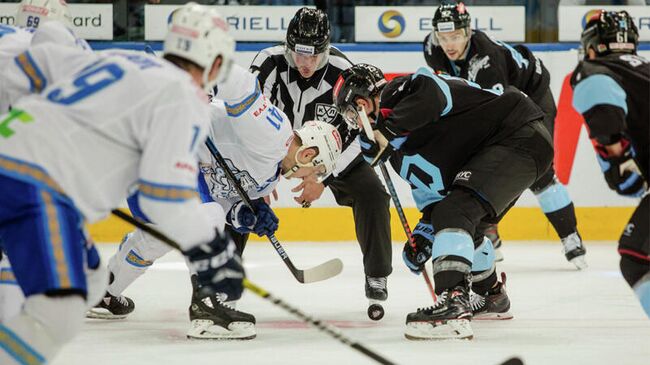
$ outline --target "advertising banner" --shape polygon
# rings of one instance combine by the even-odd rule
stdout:
[[[632,17],[639,31],[639,39],[642,41],[650,41],[650,6],[561,6],[558,10],[559,36],[559,41],[578,41],[588,18],[599,9],[612,10],[626,10]]]
[[[432,29],[432,18],[436,8],[432,6],[425,7],[419,6],[389,7],[379,6],[357,6],[355,10],[355,42],[421,42]],[[525,6],[473,6],[468,8],[472,21],[472,28],[484,31],[499,40],[514,42],[523,42],[525,38]]]
[[[113,6],[110,4],[68,4],[73,27],[77,36],[87,40],[113,40]],[[4,24],[13,25],[18,7],[18,3],[2,3],[0,6],[0,23]]]
[[[230,34],[238,41],[262,41],[279,42],[284,40],[289,22],[293,16],[301,7],[297,6],[221,6],[217,9],[230,25]],[[170,13],[181,5],[145,5],[145,39],[150,41],[164,39]]]

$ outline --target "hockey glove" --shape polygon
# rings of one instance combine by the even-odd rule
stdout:
[[[255,213],[242,201],[235,203],[227,214],[227,220],[234,230],[243,234],[253,232],[260,236],[269,236],[275,233],[278,228],[279,220],[270,207],[262,198],[252,201]]]
[[[230,298],[240,298],[243,290],[242,280],[245,275],[240,256],[237,252],[235,244],[228,235],[217,231],[215,237],[212,241],[183,252],[187,258],[192,268],[196,271],[199,290],[199,297],[211,295],[217,292],[224,293]]]
[[[623,149],[623,154],[619,156],[609,156],[604,148],[599,146],[596,147],[598,160],[606,181],[610,189],[614,190],[621,195],[635,197],[639,197],[643,195],[647,186],[634,159],[636,153],[629,141],[623,139],[621,142]]]
[[[420,221],[415,228],[412,236],[415,243],[415,247],[412,246],[410,241],[407,241],[404,247],[402,257],[407,267],[415,274],[419,275],[422,270],[423,265],[432,257],[432,246],[434,238],[434,234],[432,225]]]
[[[392,149],[388,143],[384,143],[382,147],[379,142],[371,140],[362,131],[358,137],[361,148],[362,155],[365,161],[373,167],[382,162],[386,162],[390,156]]]

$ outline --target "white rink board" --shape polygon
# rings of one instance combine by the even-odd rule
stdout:
[[[618,196],[607,187],[597,162],[593,149],[584,129],[581,134],[568,189],[575,206],[637,206],[637,200]],[[345,52],[352,62],[359,63],[371,63],[383,69],[385,73],[414,72],[418,68],[426,65],[421,52]],[[565,51],[539,52],[535,53],[544,63],[551,73],[551,88],[557,102],[564,77],[573,70],[578,61],[577,50]],[[296,193],[291,193],[290,189],[299,183],[284,180],[280,183],[278,191],[281,199],[273,206],[284,207],[297,207],[292,198]],[[392,177],[404,206],[413,207],[415,206],[410,194],[410,189],[406,183],[396,175]],[[338,205],[327,188],[322,198],[314,203],[313,207],[332,207]],[[528,191],[522,195],[516,206],[531,207],[538,206],[537,199]],[[257,52],[237,52],[236,61],[247,68]],[[640,51],[642,56],[650,59],[650,51]]]

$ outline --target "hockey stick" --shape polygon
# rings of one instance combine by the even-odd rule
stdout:
[[[296,268],[274,234],[267,236],[276,251],[280,256],[295,278],[301,283],[312,283],[328,279],[337,275],[342,271],[343,265],[340,259],[333,259],[314,267],[304,270]],[[235,189],[242,200],[251,210],[255,211],[251,201],[247,194],[243,189],[237,178],[230,169],[223,157],[219,152],[209,136],[206,141],[206,145],[214,158],[224,171],[226,176]]]
[[[411,247],[415,249],[416,245],[412,233],[401,204],[395,188],[393,184],[388,171],[384,163],[380,163],[380,168],[385,181],[402,225],[404,232]],[[422,266],[422,273],[433,300],[435,302],[437,298],[432,283],[425,266]]]
[[[356,341],[349,338],[336,328],[322,321],[304,313],[299,309],[274,296],[265,290],[255,285],[245,278],[243,280],[245,288],[257,295],[267,300],[315,327],[319,330],[324,332],[345,345],[354,349],[371,358],[381,364],[388,365],[394,365],[395,363],[389,360]]]
[[[415,249],[416,245],[412,235],[412,230],[411,230],[407,220],[402,206],[391,178],[385,164],[383,162],[379,163],[381,171],[401,222],[408,241],[411,247]],[[364,109],[362,108],[358,113],[362,122],[362,127],[368,139],[374,142],[374,137],[371,126]],[[422,266],[422,273],[430,293],[434,302],[436,301],[436,295],[432,283],[425,266]]]
[[[244,278],[243,283],[244,287],[255,294],[269,301],[317,328],[317,329],[326,333],[340,342],[360,352],[381,364],[390,365],[395,365],[395,364],[363,345],[350,339],[337,329],[320,320],[306,314],[299,309],[272,295],[267,291]],[[173,248],[177,250],[182,251],[179,244],[156,229],[140,220],[129,215],[118,209],[115,209],[110,212],[119,218],[136,227],[142,230]]]

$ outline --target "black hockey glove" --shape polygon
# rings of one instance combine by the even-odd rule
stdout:
[[[244,287],[242,281],[245,275],[240,256],[237,252],[235,244],[228,235],[217,231],[215,238],[210,242],[185,251],[184,254],[197,274],[197,283],[199,288],[199,297],[204,297],[218,292],[226,294],[228,298],[240,298]]]
[[[434,234],[432,225],[420,221],[416,226],[413,232],[413,238],[415,243],[415,247],[412,246],[411,242],[407,241],[403,249],[403,259],[407,267],[415,274],[419,275],[422,270],[423,265],[432,257],[432,246],[434,238]]]
[[[598,154],[598,161],[603,172],[606,181],[611,190],[615,190],[618,194],[626,196],[637,197],[642,196],[647,188],[647,185],[635,160],[636,153],[630,142],[622,138],[621,143],[624,150],[622,156],[608,156],[604,148],[599,146],[596,147]]]
[[[363,131],[358,136],[362,154],[365,161],[369,163],[373,167],[382,162],[386,162],[389,158],[393,150],[391,146],[386,143],[382,146],[381,146],[380,142],[370,140]]]

